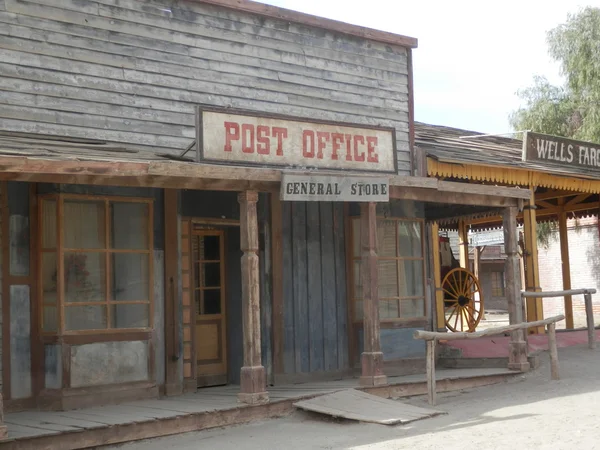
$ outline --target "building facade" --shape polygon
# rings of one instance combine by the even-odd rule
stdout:
[[[466,194],[460,183],[424,178],[413,155],[412,55],[417,40],[245,1],[205,0],[191,1],[34,1],[6,0],[0,3],[0,84],[0,179],[2,258],[2,388],[5,410],[40,408],[66,409],[131,399],[172,395],[210,385],[239,384],[241,402],[267,402],[269,384],[358,375],[362,384],[386,384],[386,374],[411,371],[424,365],[422,345],[412,339],[414,329],[431,329],[436,307],[432,285],[431,212],[439,205],[502,209],[507,216],[511,237],[518,207],[527,190],[482,187]],[[343,193],[344,182],[365,187]],[[295,186],[284,181],[287,175],[303,178]],[[523,355],[516,352],[515,367],[523,367]],[[334,191],[320,190],[325,177]]]

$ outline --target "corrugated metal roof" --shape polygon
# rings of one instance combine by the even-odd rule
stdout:
[[[522,140],[501,136],[489,136],[482,133],[461,129],[415,122],[415,144],[429,156],[440,161],[448,163],[467,164],[503,167],[539,171],[554,174],[560,176],[567,176],[588,179],[596,179],[583,168],[569,167],[568,170],[557,167],[522,161]],[[468,136],[483,136],[476,138],[464,138]]]

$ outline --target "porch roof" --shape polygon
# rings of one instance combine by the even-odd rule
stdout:
[[[492,136],[477,132],[449,127],[415,122],[415,144],[424,152],[428,159],[427,171],[429,175],[524,186],[537,186],[555,189],[563,189],[581,192],[600,193],[600,182],[582,168],[574,166],[567,169],[552,167],[522,160],[522,140],[501,136]]]
[[[257,168],[197,163],[190,160],[174,160],[172,156],[151,154],[133,145],[85,139],[24,133],[0,132],[0,178],[6,180],[74,184],[85,184],[156,187],[181,189],[228,190],[232,191],[255,190],[266,192],[278,192],[282,174],[285,169]],[[453,207],[446,210],[454,217],[460,209],[460,215],[498,213],[498,209],[508,206],[516,206],[530,196],[530,190],[510,187],[486,186],[444,181],[433,178],[398,175],[390,175],[390,198],[428,202],[433,205],[465,205],[461,208]],[[340,175],[340,172],[319,171],[320,174]],[[345,170],[344,175],[353,174]]]

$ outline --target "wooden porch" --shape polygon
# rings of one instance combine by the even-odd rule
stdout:
[[[355,388],[386,398],[395,398],[426,394],[427,386],[425,373],[398,377],[388,377],[389,385],[375,387],[359,388],[357,380],[352,378],[332,381],[276,386],[269,388],[270,403],[250,405],[238,402],[239,386],[234,385],[202,389],[196,392],[162,399],[137,401],[107,406],[68,411],[31,411],[5,414],[5,423],[8,428],[8,438],[0,444],[1,449],[49,449],[60,448],[64,450],[94,447],[237,424],[284,415],[294,410],[293,402],[345,389]],[[438,392],[452,391],[499,383],[521,373],[505,369],[478,368],[474,369],[441,369],[436,372]]]

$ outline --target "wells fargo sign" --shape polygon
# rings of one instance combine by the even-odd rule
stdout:
[[[288,201],[341,201],[346,202],[350,201],[367,202],[389,202],[389,179],[382,177],[333,176],[310,174],[287,174],[283,173],[280,194],[281,200]]]
[[[393,129],[376,128],[293,119],[275,116],[259,117],[250,113],[218,110],[197,109],[197,148],[199,160],[229,164],[271,166],[298,168],[316,168],[396,173],[395,135]]]
[[[529,132],[525,132],[523,142],[523,161],[543,163],[561,167],[567,170],[574,167],[589,169],[590,172],[600,172],[600,145],[582,141],[578,141],[560,137]]]

